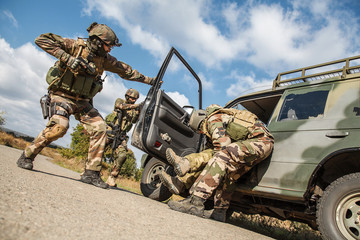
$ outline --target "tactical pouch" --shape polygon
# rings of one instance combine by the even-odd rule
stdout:
[[[98,81],[94,81],[92,85],[92,87],[89,94],[90,98],[93,98],[96,94],[102,90],[103,86],[103,84],[101,80],[96,80]]]
[[[44,95],[44,96],[40,98],[40,105],[42,110],[43,118],[46,119],[49,117],[50,101],[50,99],[49,95],[45,94],[47,95]]]
[[[52,66],[47,73],[46,80],[49,85],[51,84],[57,79],[61,76],[61,74],[57,66],[55,65],[56,66]]]
[[[226,130],[227,134],[231,137],[230,138],[236,141],[242,140],[247,138],[249,132],[247,128],[241,125],[237,124],[233,122],[230,122],[227,127]]]

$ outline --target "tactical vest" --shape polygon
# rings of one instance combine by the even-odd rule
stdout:
[[[103,84],[101,79],[101,75],[103,71],[103,69],[99,69],[100,66],[102,68],[104,59],[95,56],[93,61],[96,67],[96,72],[93,76],[85,72],[77,73],[72,72],[66,65],[66,64],[60,61],[57,61],[54,66],[50,68],[47,74],[46,80],[49,85],[48,89],[54,91],[60,91],[75,97],[81,97],[79,98],[89,99],[93,98],[96,94],[102,90]],[[77,42],[78,48],[74,49],[77,50],[75,57],[81,56],[84,59],[86,59],[90,52],[82,50],[86,47],[84,40],[78,38]]]
[[[253,126],[258,119],[258,117],[254,114],[246,110],[239,110],[232,108],[222,108],[220,109],[215,111],[205,118],[203,126],[202,124],[202,132],[208,136],[210,138],[212,137],[208,131],[208,119],[212,116],[216,114],[225,114],[233,116],[233,118],[231,122],[229,122],[226,128],[226,132],[230,137],[232,139],[236,141],[246,139],[249,133],[249,128]]]
[[[140,114],[140,112],[136,109],[130,109],[126,110],[123,110],[122,112],[121,127],[121,131],[129,132],[131,130],[133,123],[136,123]],[[107,116],[106,117],[105,119],[106,123],[118,124],[117,113],[115,110]],[[126,103],[126,101],[120,98],[119,97],[116,101],[116,102],[120,101],[122,103]]]

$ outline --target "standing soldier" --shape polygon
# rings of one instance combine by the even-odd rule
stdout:
[[[218,105],[212,104],[206,110],[206,116],[192,124],[192,127],[204,134],[210,139],[216,152],[213,157],[209,160],[190,190],[191,196],[184,200],[177,202],[171,200],[168,204],[171,209],[203,217],[207,217],[208,214],[204,211],[204,202],[213,195],[214,191],[216,190],[214,197],[214,209],[210,217],[220,221],[225,221],[226,217],[226,212],[229,207],[231,198],[234,188],[234,183],[255,165],[268,157],[272,151],[274,142],[273,137],[263,123],[252,113],[246,110],[228,109],[222,108]],[[169,148],[166,153],[167,159],[173,166],[176,173],[180,177],[197,170],[194,166],[193,161],[189,161],[188,157],[179,157]],[[192,114],[192,116],[199,116],[199,110]]]
[[[134,104],[139,97],[139,92],[136,90],[131,88],[126,91],[125,96],[125,100],[121,98],[117,99],[114,106],[114,111],[105,118],[105,120],[109,127],[114,131],[115,126],[119,126],[117,131],[120,131],[116,133],[111,132],[111,135],[109,135],[108,139],[113,139],[107,144],[114,144],[115,140],[115,146],[112,146],[117,149],[112,149],[114,155],[114,165],[112,166],[110,175],[106,183],[113,187],[117,186],[116,185],[115,181],[120,171],[122,166],[127,158],[127,154],[131,154],[127,147],[127,142],[129,138],[126,134],[131,130],[133,123],[136,123],[140,114],[142,104]],[[121,119],[117,119],[119,115]],[[117,113],[120,111],[120,114]]]
[[[109,188],[108,184],[104,183],[100,177],[101,163],[104,151],[106,139],[106,125],[103,119],[97,110],[92,106],[92,100],[95,95],[102,90],[102,81],[101,76],[104,71],[109,71],[117,74],[124,79],[148,84],[152,84],[154,79],[143,75],[127,64],[117,60],[116,58],[110,55],[111,48],[122,46],[113,30],[104,24],[98,24],[94,22],[88,27],[89,37],[85,43],[82,39],[75,40],[66,38],[50,33],[40,35],[34,42],[45,51],[59,59],[49,71],[47,75],[47,82],[49,83],[50,111],[50,119],[45,128],[25,150],[18,160],[17,165],[22,168],[32,170],[34,158],[41,150],[52,142],[62,137],[66,132],[69,127],[69,115],[74,114],[76,119],[81,122],[85,129],[90,134],[90,142],[87,161],[86,162],[85,171],[81,177],[82,182],[94,185],[103,188]]]

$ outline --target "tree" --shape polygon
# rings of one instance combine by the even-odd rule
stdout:
[[[81,124],[77,124],[73,129],[73,133],[71,133],[72,138],[71,141],[70,147],[69,149],[65,149],[63,148],[58,151],[65,157],[69,158],[78,157],[82,159],[86,159],[88,154],[89,144],[90,139],[89,135]]]
[[[4,115],[7,113],[5,111],[1,111],[0,114],[0,125],[4,125],[6,121]]]

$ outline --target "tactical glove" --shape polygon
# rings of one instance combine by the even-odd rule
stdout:
[[[66,63],[68,67],[72,69],[73,71],[77,72],[81,66],[81,64],[80,66],[81,62],[80,59],[70,56],[69,57]]]
[[[80,65],[80,60],[72,56],[64,51],[64,50],[61,49],[57,51],[54,56],[58,58],[61,61],[65,63],[68,67],[74,71],[77,71],[79,69]]]

